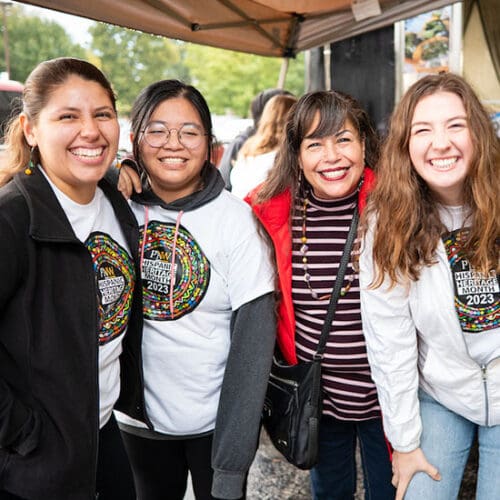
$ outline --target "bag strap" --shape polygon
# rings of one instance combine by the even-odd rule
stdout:
[[[344,248],[336,278],[322,330],[318,345],[317,351],[313,357],[316,360],[321,360],[324,352],[331,325],[335,312],[342,285],[343,285],[344,277],[350,257],[351,251],[357,231],[359,216],[358,206],[356,205],[349,231]]]

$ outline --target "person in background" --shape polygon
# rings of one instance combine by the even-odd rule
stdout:
[[[230,174],[239,151],[244,143],[256,130],[263,110],[265,105],[269,99],[277,95],[293,95],[284,89],[270,88],[262,91],[257,94],[252,101],[250,106],[250,110],[254,124],[243,131],[239,133],[225,149],[219,166],[219,170],[226,185],[226,189],[231,190],[230,178]]]
[[[274,276],[268,247],[257,231],[257,225],[247,204],[224,189],[224,183],[216,167],[210,162],[213,137],[210,112],[205,100],[198,90],[177,80],[163,80],[146,87],[136,99],[131,114],[131,133],[134,157],[144,182],[142,192],[132,196],[131,206],[140,224],[142,235],[140,247],[143,294],[144,333],[143,340],[144,387],[135,387],[138,402],[144,395],[151,428],[137,414],[134,402],[118,417],[133,468],[139,500],[183,500],[189,471],[197,500],[242,498],[245,493],[246,477],[258,445],[260,422],[275,340]],[[125,165],[121,170],[120,180],[127,177]]]
[[[378,388],[386,433],[394,449],[393,483],[397,488],[397,498],[446,500],[457,497],[470,449],[476,436],[479,443],[479,464],[476,498],[482,500],[497,498],[500,491],[500,295],[499,277],[500,213],[500,147],[488,114],[469,85],[459,76],[449,73],[426,76],[411,86],[394,111],[387,140],[381,158],[378,183],[373,193],[367,213],[367,231],[360,259],[362,314],[373,376]]]
[[[23,94],[22,112],[11,121],[6,136],[7,160],[0,172],[0,410],[0,499],[50,500],[135,499],[132,474],[112,410],[120,392],[120,357],[124,338],[134,343],[141,333],[141,296],[135,269],[138,264],[138,228],[131,210],[119,192],[102,178],[115,157],[118,148],[119,130],[113,91],[106,77],[92,63],[72,58],[59,58],[40,63],[27,78]]]
[[[285,129],[285,138],[279,150],[275,164],[264,183],[246,198],[272,240],[275,250],[280,293],[277,343],[285,360],[291,364],[311,360],[316,350],[340,260],[355,211],[363,211],[367,194],[374,184],[374,174],[370,167],[377,163],[378,139],[366,113],[351,96],[332,91],[320,91],[304,94],[290,111]],[[323,414],[320,422],[319,461],[310,473],[314,500],[353,500],[356,489],[356,441],[360,446],[366,499],[388,500],[394,497],[389,451],[384,435],[376,390],[371,378],[361,321],[358,276],[351,256],[322,363]]]
[[[239,152],[230,175],[231,185],[231,192],[242,199],[254,188],[265,180],[268,172],[273,165],[277,150],[282,140],[284,127],[288,112],[297,99],[289,95],[276,95],[269,100],[264,107],[256,132],[246,140]]]

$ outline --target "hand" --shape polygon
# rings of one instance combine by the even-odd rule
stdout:
[[[142,187],[140,178],[136,171],[125,163],[120,168],[118,184],[117,188],[122,194],[125,198],[129,199],[134,192],[139,193],[142,191]]]
[[[408,486],[415,473],[420,472],[425,472],[433,479],[437,481],[442,478],[437,468],[428,462],[420,447],[410,452],[393,452],[392,468],[393,472],[392,483],[395,488],[397,488],[395,500],[403,500],[405,494]]]

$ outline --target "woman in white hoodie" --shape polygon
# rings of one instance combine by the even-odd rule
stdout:
[[[386,434],[394,448],[393,483],[397,488],[397,499],[419,499],[448,500],[457,497],[470,448],[477,434],[480,458],[476,499],[481,500],[497,498],[500,491],[500,336],[499,250],[500,218],[499,182],[500,148],[488,115],[470,86],[461,78],[451,73],[424,77],[410,88],[394,111],[387,141],[381,157],[378,181],[367,212],[368,226],[360,261],[362,315],[372,373],[378,390]]]

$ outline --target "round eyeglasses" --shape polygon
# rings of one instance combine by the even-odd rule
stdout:
[[[152,147],[157,148],[163,147],[167,143],[171,136],[172,131],[176,131],[178,141],[185,147],[189,149],[194,149],[200,146],[205,138],[208,134],[204,133],[200,127],[194,124],[185,124],[178,128],[169,128],[162,122],[150,122],[143,131],[144,140]]]

